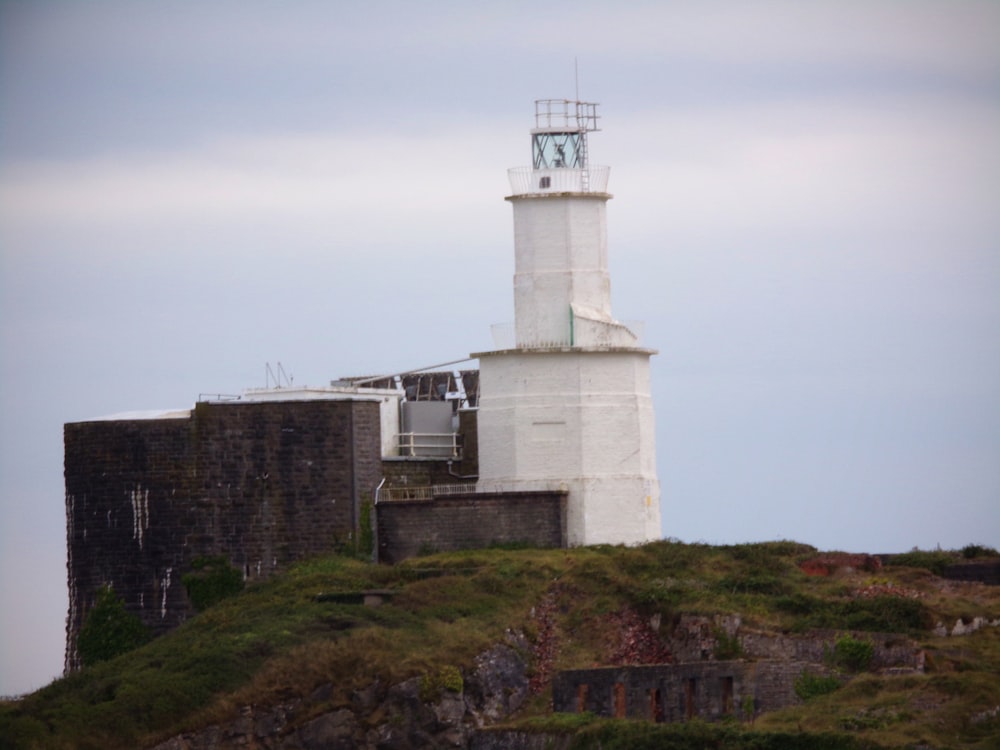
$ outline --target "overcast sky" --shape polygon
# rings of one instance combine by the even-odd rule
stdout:
[[[124,411],[191,406],[201,393],[234,393],[265,384],[265,364],[280,362],[298,385],[321,385],[338,376],[392,372],[451,360],[491,347],[490,325],[513,320],[513,241],[506,169],[529,164],[533,99],[567,97],[599,102],[603,131],[590,136],[591,163],[611,165],[609,231],[613,310],[619,319],[646,321],[644,344],[660,350],[652,365],[664,536],[718,544],[789,538],[825,549],[878,552],[980,543],[1000,547],[1000,3],[991,1],[587,2],[62,2],[0,0],[0,683],[0,695],[38,688],[61,672],[66,608],[62,424]]]

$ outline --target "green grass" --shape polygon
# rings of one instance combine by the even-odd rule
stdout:
[[[816,554],[814,548],[789,542],[716,547],[667,541],[636,547],[597,547],[568,550],[496,549],[432,555],[385,567],[337,556],[308,560],[282,575],[216,603],[178,629],[139,648],[66,677],[21,700],[0,705],[0,748],[132,748],[152,745],[176,733],[230,720],[247,704],[266,706],[308,695],[337,675],[329,707],[378,678],[387,684],[418,676],[432,688],[452,689],[477,655],[514,630],[536,638],[540,626],[531,611],[548,602],[558,647],[554,669],[589,667],[605,658],[617,633],[609,631],[608,616],[629,608],[668,631],[682,614],[739,614],[746,627],[782,632],[819,628],[896,631],[918,638],[927,646],[929,673],[901,679],[862,674],[831,694],[818,696],[802,706],[758,718],[754,728],[699,725],[668,728],[549,715],[546,693],[531,701],[523,717],[574,724],[583,742],[600,742],[603,747],[663,747],[682,746],[702,731],[716,748],[786,748],[804,731],[815,740],[806,747],[902,747],[925,739],[934,746],[983,747],[1000,733],[996,718],[974,723],[970,718],[1000,704],[1000,635],[995,628],[960,639],[934,639],[929,632],[935,622],[977,615],[1000,617],[1000,592],[987,587],[945,588],[923,567],[888,566],[878,579],[921,592],[918,599],[896,596],[859,599],[852,592],[869,582],[868,574],[813,579],[799,572],[798,563]],[[375,609],[323,596],[373,588],[393,590],[391,602]],[[737,644],[727,643],[719,653],[738,656]]]

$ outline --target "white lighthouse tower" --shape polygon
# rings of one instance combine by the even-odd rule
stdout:
[[[567,537],[571,545],[644,542],[660,537],[659,487],[655,463],[654,418],[650,392],[649,359],[655,351],[640,347],[635,331],[611,317],[607,248],[606,214],[608,167],[590,166],[587,133],[597,130],[597,104],[564,100],[538,100],[532,132],[532,167],[510,169],[515,243],[515,324],[512,332],[494,329],[497,350],[472,354],[480,359],[480,395],[478,421],[481,490],[519,491],[564,488],[568,490]]]

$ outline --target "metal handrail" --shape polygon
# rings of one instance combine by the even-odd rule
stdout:
[[[461,439],[458,433],[425,433],[407,432],[397,434],[397,443],[400,456],[417,457],[442,457],[461,458]]]
[[[591,166],[584,168],[562,168],[534,169],[530,167],[517,167],[507,170],[513,196],[563,193],[606,193],[610,169],[608,166]]]
[[[502,495],[509,491],[500,487],[486,488],[474,483],[460,484],[381,487],[379,494],[379,502],[386,502],[410,500],[419,500],[428,501],[440,497],[452,495],[470,495],[491,496]],[[548,487],[547,491],[560,491],[565,492],[566,488],[560,484]]]

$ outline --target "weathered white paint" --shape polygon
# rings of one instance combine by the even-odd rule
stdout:
[[[137,540],[140,551],[143,546],[144,533],[149,527],[149,489],[143,489],[139,484],[134,489],[128,493],[132,507],[133,521],[133,539]]]
[[[162,597],[161,606],[161,619],[165,618],[167,611],[167,599],[169,590],[171,583],[171,579],[173,570],[172,567],[166,567],[165,575],[161,582]]]

